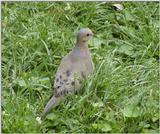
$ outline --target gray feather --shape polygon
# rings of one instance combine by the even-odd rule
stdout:
[[[47,104],[44,109],[43,114],[42,112],[42,117],[44,117],[52,108],[57,106],[62,99],[62,96],[58,97],[52,96],[52,97]]]

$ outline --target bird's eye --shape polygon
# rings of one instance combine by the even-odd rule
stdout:
[[[86,35],[89,36],[89,33]]]

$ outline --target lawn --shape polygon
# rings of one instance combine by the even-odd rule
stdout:
[[[102,3],[98,2],[2,2],[2,72],[2,132],[5,133],[51,133],[56,132],[67,133],[100,133],[105,132],[118,133],[159,133],[159,93],[159,61],[160,63],[159,52],[159,2],[124,2],[120,3],[125,7],[122,11],[117,11],[113,6],[113,2]],[[78,30],[83,27],[89,27],[96,34],[89,43],[90,48],[95,66],[94,74],[83,82],[82,90],[69,97],[63,102],[49,113],[41,123],[37,121],[37,117],[39,117],[46,103],[53,94],[53,83],[58,66],[62,58],[74,47]]]

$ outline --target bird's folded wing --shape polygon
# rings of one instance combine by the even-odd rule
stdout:
[[[57,72],[54,84],[55,94],[57,96],[63,96],[75,91],[75,89],[76,91],[78,87],[79,89],[79,83],[75,78],[75,71],[73,63],[70,61],[70,57],[69,59],[66,55],[66,57],[64,57],[57,71]]]

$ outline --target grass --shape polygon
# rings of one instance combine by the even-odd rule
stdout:
[[[86,2],[2,2],[2,95],[2,133],[40,133],[53,132],[92,133],[90,132],[99,133],[106,132],[117,133],[115,132],[124,133],[130,132],[139,133],[159,133],[159,127],[159,69],[159,6],[158,2],[122,2],[125,8],[123,11],[117,11],[112,7],[112,3]],[[93,30],[95,36],[90,43],[90,47],[95,67],[95,73],[85,81],[81,92],[69,97],[62,103],[53,110],[40,125],[36,119],[42,111],[49,98],[53,92],[53,83],[55,74],[62,57],[68,53],[74,46],[76,32],[82,27],[88,27]]]

